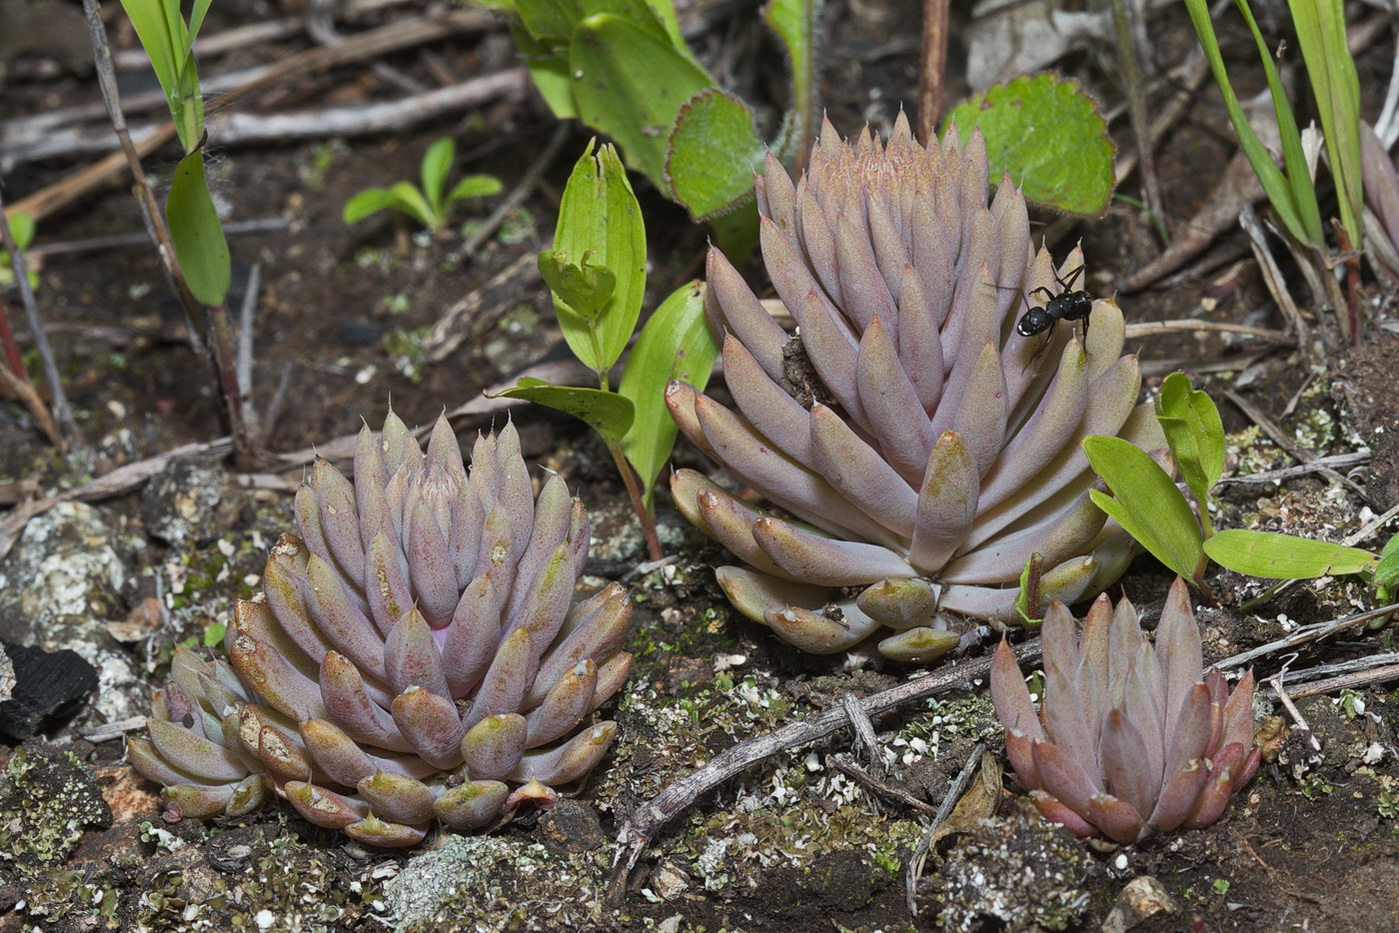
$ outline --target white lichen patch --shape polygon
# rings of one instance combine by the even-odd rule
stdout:
[[[604,849],[581,856],[562,856],[543,845],[515,837],[471,836],[444,835],[441,848],[412,857],[399,874],[384,884],[384,920],[395,933],[444,930],[481,932],[582,929],[594,924],[599,916],[601,892],[606,880],[607,853]]]

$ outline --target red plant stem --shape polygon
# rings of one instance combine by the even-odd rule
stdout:
[[[26,382],[30,381],[24,366],[8,320],[8,306],[0,299],[0,341],[3,345],[10,368],[16,377]]]
[[[208,307],[209,320],[216,370],[226,405],[228,422],[233,441],[234,461],[235,468],[240,472],[247,473],[253,469],[254,453],[243,408],[243,398],[237,375],[231,326],[226,306],[221,304],[216,307]]]
[[[620,445],[608,440],[607,446],[612,455],[642,529],[651,562],[665,558],[658,536],[653,515],[646,509],[643,496],[637,476],[627,461]]]
[[[1358,309],[1360,299],[1359,294],[1360,278],[1359,257],[1344,226],[1337,222],[1333,225],[1340,253],[1345,256],[1346,278],[1346,297],[1347,307],[1343,313],[1343,333],[1351,345],[1359,345],[1361,328]]]
[[[924,0],[921,59],[918,98],[919,103],[918,140],[925,145],[936,136],[937,127],[944,101],[944,78],[946,69],[949,21],[949,0]]]

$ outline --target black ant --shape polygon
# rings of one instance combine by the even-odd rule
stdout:
[[[1016,331],[1019,335],[1027,337],[1049,332],[1059,320],[1082,321],[1084,326],[1084,341],[1086,339],[1092,300],[1085,290],[1073,290],[1073,285],[1085,269],[1081,265],[1068,275],[1067,281],[1055,274],[1056,283],[1063,290],[1058,294],[1053,293],[1049,288],[1042,286],[1031,291],[1029,295],[1036,296],[1043,291],[1045,303],[1042,307],[1030,307],[1018,321]]]

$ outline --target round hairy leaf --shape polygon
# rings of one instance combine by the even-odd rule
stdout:
[[[1083,91],[1077,81],[1043,74],[1016,78],[1007,83],[995,85],[956,107],[943,131],[954,122],[964,141],[978,125],[986,141],[991,180],[996,183],[1006,171],[1031,203],[1082,216],[1099,217],[1105,213],[1114,187],[1113,159],[1115,150],[1096,102]]]

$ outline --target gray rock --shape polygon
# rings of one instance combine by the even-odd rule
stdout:
[[[128,657],[107,631],[106,620],[125,616],[119,594],[132,576],[118,549],[116,536],[90,505],[73,502],[61,504],[31,521],[14,549],[0,565],[0,639],[50,652],[72,649],[98,671],[98,696],[94,708],[109,721],[124,719],[146,712],[146,689]]]
[[[194,458],[174,459],[148,482],[142,495],[141,514],[149,534],[176,547],[192,542],[196,544],[214,539],[231,525],[242,503],[226,472],[216,461]]]

